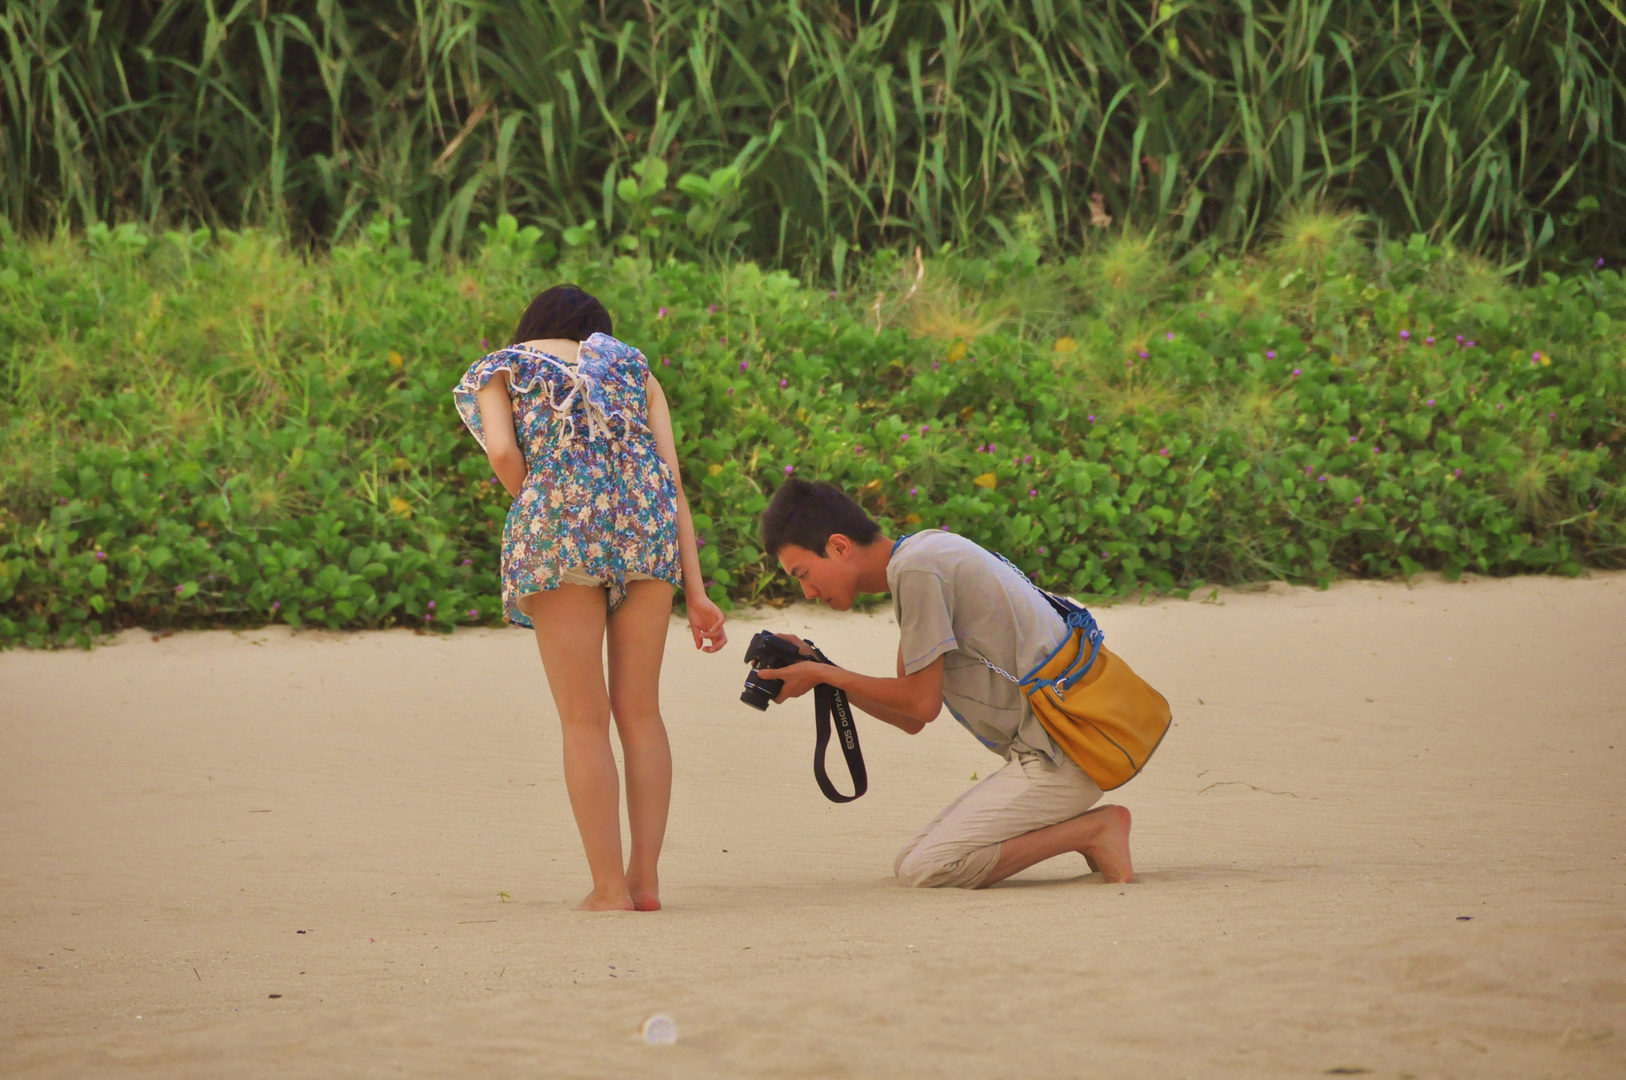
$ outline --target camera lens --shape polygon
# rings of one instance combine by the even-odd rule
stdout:
[[[747,676],[744,688],[739,698],[742,702],[760,711],[766,711],[769,705],[783,688],[783,682],[776,680],[763,680],[752,674]]]

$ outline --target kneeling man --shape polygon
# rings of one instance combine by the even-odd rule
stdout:
[[[1132,881],[1129,810],[1116,804],[1094,808],[1103,792],[1051,739],[1018,686],[1001,672],[1023,674],[1046,660],[1069,636],[1069,628],[1035,586],[997,556],[956,534],[932,529],[894,541],[851,499],[833,484],[791,479],[779,487],[761,518],[762,545],[801,586],[806,596],[847,611],[859,593],[891,593],[900,634],[896,678],[879,678],[809,661],[762,673],[785,683],[780,702],[825,683],[846,691],[850,704],[910,735],[919,732],[945,708],[983,744],[1008,762],[936,815],[899,853],[894,868],[900,883],[912,887],[985,887],[1054,856],[1076,851],[1108,882]]]

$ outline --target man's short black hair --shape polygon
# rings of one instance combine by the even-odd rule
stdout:
[[[880,528],[859,505],[837,486],[828,482],[811,482],[798,478],[789,478],[778,487],[760,518],[760,532],[763,549],[771,556],[777,556],[786,545],[796,545],[823,557],[831,534],[841,534],[861,545],[867,545],[880,535]]]

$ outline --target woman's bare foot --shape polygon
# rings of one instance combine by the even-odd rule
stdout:
[[[631,895],[624,889],[617,893],[601,893],[597,890],[592,891],[574,910],[595,912],[604,911],[627,911],[636,910]]]
[[[661,904],[658,893],[658,882],[652,878],[648,882],[629,876],[628,881],[628,888],[633,904],[634,909],[638,911],[656,911],[661,910]]]
[[[1090,834],[1078,848],[1092,870],[1101,873],[1104,883],[1128,883],[1134,881],[1129,846],[1131,815],[1127,808],[1117,805],[1107,805],[1087,813],[1077,820],[1091,824]]]

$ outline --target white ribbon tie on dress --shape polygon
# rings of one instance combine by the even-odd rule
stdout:
[[[564,424],[563,439],[574,440],[576,429],[573,415],[574,407],[579,403],[586,416],[589,440],[595,436],[610,437],[608,406],[601,382],[609,375],[610,366],[608,360],[596,352],[590,354],[583,350],[574,369],[551,355],[543,354],[543,358],[559,370],[566,378],[570,389],[562,401],[555,398],[552,388],[549,389],[549,406]]]

